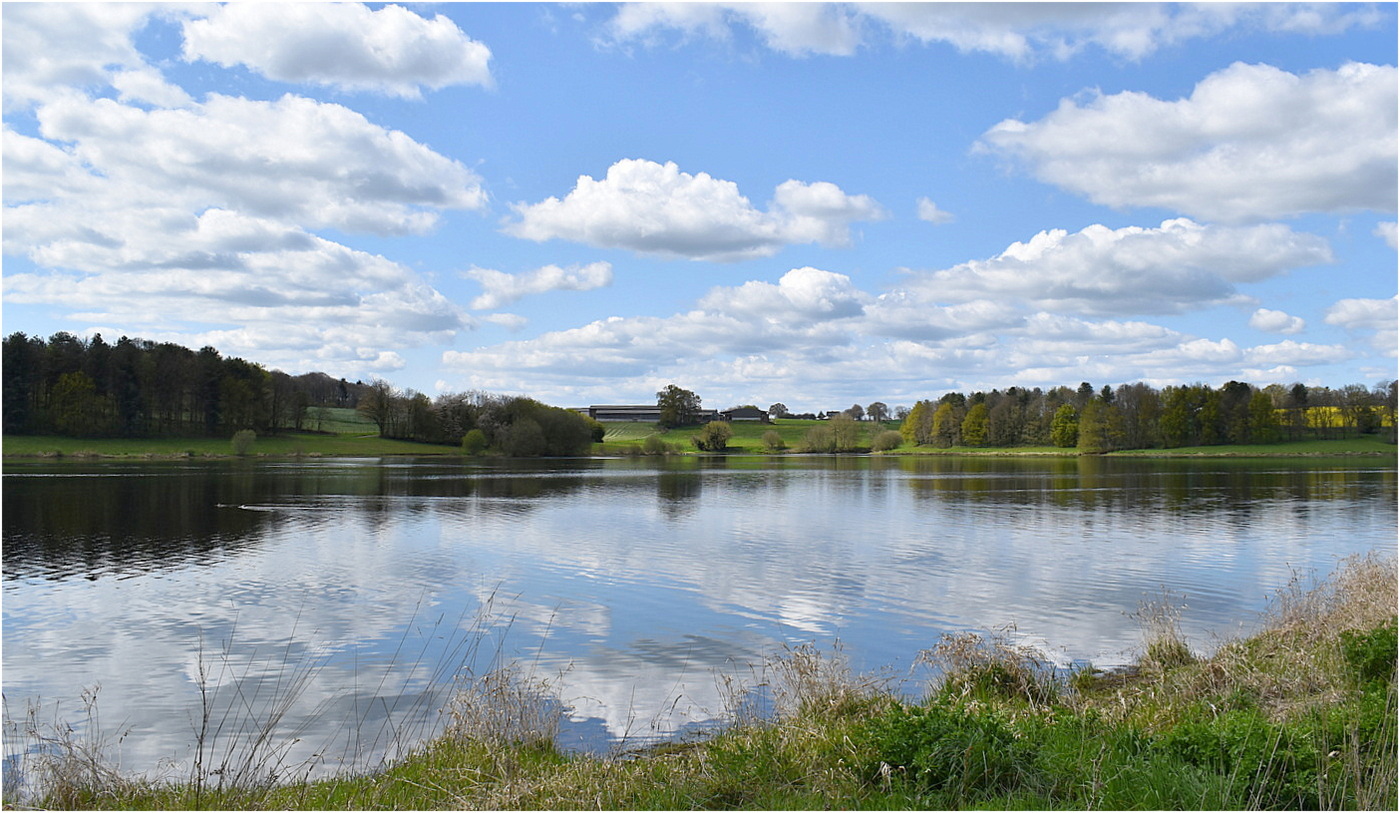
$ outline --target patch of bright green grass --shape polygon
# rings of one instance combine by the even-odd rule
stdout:
[[[812,427],[829,425],[824,421],[783,418],[766,424],[757,422],[734,422],[730,424],[733,433],[727,445],[727,453],[754,454],[768,453],[762,437],[769,431],[777,432],[788,452],[801,451],[805,435]],[[898,421],[877,422],[861,422],[862,444],[868,447],[874,436],[887,429],[898,429]],[[671,429],[666,435],[667,441],[681,444],[690,451],[695,448],[690,439],[702,430],[702,426]]]
[[[8,457],[90,457],[117,458],[222,457],[234,455],[231,439],[207,438],[180,438],[94,439],[51,436],[7,436],[3,437],[3,456]],[[250,446],[249,456],[366,456],[459,454],[458,447],[416,443],[355,434],[331,435],[311,433],[288,433],[282,435],[259,437]]]
[[[603,422],[606,432],[604,438],[605,443],[639,441],[650,435],[658,433],[656,425],[652,423],[636,422]]]
[[[372,420],[352,408],[313,407],[308,410],[304,423],[305,429],[332,434],[378,434],[378,428]]]

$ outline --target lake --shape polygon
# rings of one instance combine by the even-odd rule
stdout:
[[[1062,664],[1118,665],[1133,660],[1141,636],[1133,613],[1163,596],[1181,608],[1182,629],[1198,651],[1253,629],[1270,596],[1297,572],[1327,575],[1345,555],[1396,548],[1395,459],[1230,460],[786,456],[770,457],[510,461],[440,458],[5,463],[3,482],[3,675],[7,755],[38,746],[21,735],[26,716],[105,734],[123,770],[182,772],[201,728],[210,747],[231,748],[248,726],[275,718],[282,757],[313,772],[367,766],[432,732],[457,677],[511,661],[546,679],[568,713],[562,744],[596,751],[706,727],[733,700],[723,676],[753,686],[766,659],[805,642],[841,650],[857,671],[881,670],[916,695],[928,676],[912,670],[917,655],[945,633],[999,628]]]

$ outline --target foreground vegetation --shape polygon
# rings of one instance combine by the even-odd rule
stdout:
[[[839,652],[799,646],[769,664],[762,676],[776,713],[762,720],[737,714],[729,727],[709,738],[605,757],[564,754],[553,745],[559,705],[547,701],[549,686],[511,667],[468,685],[446,711],[451,722],[444,735],[384,770],[317,781],[227,783],[210,774],[175,783],[123,778],[94,767],[91,754],[75,749],[53,751],[49,766],[55,784],[44,807],[128,809],[749,809],[1008,809],[1396,809],[1396,562],[1375,556],[1348,560],[1337,572],[1309,589],[1299,580],[1277,596],[1258,635],[1225,644],[1209,657],[1198,656],[1181,636],[1167,602],[1143,606],[1143,656],[1130,670],[1106,674],[1087,668],[1066,675],[1004,634],[951,634],[921,656],[944,675],[920,702],[895,697],[882,680],[850,674]]]

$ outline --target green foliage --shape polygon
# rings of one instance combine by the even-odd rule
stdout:
[[[1204,714],[1176,725],[1161,735],[1155,746],[1166,755],[1177,758],[1186,764],[1229,779],[1232,797],[1249,802],[1248,807],[1270,809],[1322,809],[1326,800],[1319,798],[1319,769],[1325,769],[1327,752],[1319,749],[1327,742],[1305,722],[1291,724],[1273,723],[1257,709],[1236,709],[1216,715]]]
[[[478,428],[474,428],[464,433],[461,444],[462,449],[466,454],[474,456],[479,455],[485,451],[488,446],[488,440],[484,432]]]
[[[83,371],[62,374],[52,389],[50,400],[50,409],[55,429],[62,434],[81,437],[102,434],[104,429],[102,417],[105,410],[103,402],[99,397],[93,380]]]
[[[250,429],[244,429],[234,433],[231,439],[231,446],[234,454],[241,456],[247,455],[251,450],[257,437],[255,432]]]
[[[546,453],[546,441],[544,432],[539,423],[531,418],[525,417],[516,420],[502,431],[498,443],[499,447],[504,454],[511,457],[527,457],[538,456]]]
[[[858,421],[849,414],[842,413],[831,417],[828,423],[832,437],[832,443],[834,451],[841,452],[855,451],[861,448],[861,441],[862,429]]]
[[[1084,405],[1078,420],[1076,445],[1079,451],[1086,454],[1099,454],[1120,448],[1126,435],[1125,416],[1116,404],[1106,402],[1100,398],[1092,398]]]
[[[781,435],[776,430],[766,430],[761,439],[763,447],[766,451],[773,452],[781,451],[787,448],[786,444]]]
[[[725,450],[729,440],[733,436],[733,431],[728,422],[722,421],[713,421],[706,424],[698,434],[692,437],[693,444],[701,451],[714,452],[721,452]]]
[[[1076,446],[1078,442],[1078,413],[1071,404],[1062,404],[1056,411],[1051,423],[1050,437],[1053,445],[1062,448],[1071,448]]]
[[[661,426],[669,428],[692,425],[696,423],[701,404],[701,400],[697,394],[670,383],[666,388],[656,393]]]
[[[836,441],[834,433],[829,425],[820,424],[810,427],[804,435],[802,444],[804,451],[812,453],[831,453],[836,451]]]
[[[899,431],[905,442],[915,445],[928,445],[932,438],[932,421],[934,409],[933,405],[928,400],[919,400],[902,423]]]
[[[603,423],[591,417],[583,416],[585,425],[589,428],[591,441],[595,443],[602,442],[605,437],[607,429]]]
[[[671,448],[661,436],[653,434],[643,439],[641,446],[642,453],[648,455],[663,455],[671,452]]]
[[[899,448],[904,443],[904,438],[901,432],[894,430],[885,430],[876,435],[872,442],[872,451],[878,452],[889,451]]]
[[[1048,705],[1059,696],[1059,686],[1053,666],[1038,650],[1014,643],[1004,632],[998,631],[989,635],[973,632],[944,634],[937,646],[919,654],[919,662],[931,665],[943,675],[937,694],[945,699],[974,699],[985,702],[1006,700],[1040,706]]]
[[[951,400],[945,399],[939,404],[932,417],[932,444],[943,449],[959,444],[960,440],[963,411]]]
[[[898,706],[872,723],[868,730],[873,756],[869,763],[869,775],[877,777],[891,769],[910,779],[923,789],[943,793],[960,800],[983,801],[1026,787],[1035,772],[1035,754],[1031,744],[1024,741],[998,716],[989,712],[970,712],[941,704],[922,707]]]
[[[1395,624],[1391,623],[1368,631],[1346,630],[1340,634],[1342,653],[1346,662],[1355,672],[1359,683],[1364,684],[1391,682],[1396,681],[1397,659],[1397,630]]]
[[[989,421],[989,410],[984,400],[980,401],[969,408],[961,424],[961,434],[963,444],[974,447],[982,446],[988,441]]]

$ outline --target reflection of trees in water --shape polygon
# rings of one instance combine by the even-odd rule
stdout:
[[[437,511],[517,514],[545,504],[550,498],[575,493],[585,484],[586,472],[535,467],[487,468],[456,465],[383,464],[366,460],[348,464],[334,461],[295,464],[228,461],[205,463],[78,466],[59,464],[12,468],[3,482],[4,579],[39,577],[58,579],[116,573],[142,573],[173,566],[211,564],[258,543],[269,532],[290,522],[341,522],[352,517],[380,529],[406,515],[419,516]]]
[[[276,493],[273,485],[247,467],[128,470],[80,476],[84,472],[56,469],[44,473],[60,476],[6,476],[3,490],[4,534],[4,575],[7,580],[41,575],[53,578],[131,571],[143,572],[173,564],[217,560],[253,542],[276,515],[239,506],[269,503]]]
[[[1317,468],[1315,463],[1300,468],[1278,460],[1141,461],[1083,456],[1032,461],[943,458],[912,459],[900,467],[911,474],[906,480],[917,496],[943,500],[1090,509],[1201,511],[1235,510],[1250,513],[1269,503],[1374,499],[1377,495],[1395,501],[1396,471],[1357,467]]]
[[[701,473],[694,471],[679,472],[672,471],[660,473],[657,478],[657,487],[658,503],[662,513],[669,520],[678,520],[693,514],[697,506],[697,501],[702,492],[703,486]]]

